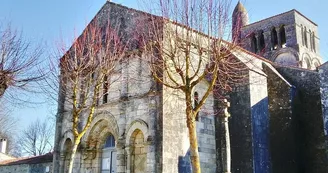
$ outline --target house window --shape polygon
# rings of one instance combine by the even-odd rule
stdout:
[[[257,40],[255,34],[252,34],[251,40],[251,44],[252,50],[254,53],[257,53],[258,49],[257,48]]]
[[[271,44],[272,42],[271,50],[276,50],[278,47],[278,39],[277,32],[275,28],[272,28],[271,33]]]
[[[286,47],[286,36],[285,27],[283,24],[280,28],[279,33],[280,33],[281,47],[284,47],[282,48]]]

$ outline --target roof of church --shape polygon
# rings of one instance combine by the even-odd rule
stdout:
[[[0,162],[1,167],[2,166],[6,165],[10,165],[27,164],[34,164],[43,163],[52,162],[53,158],[53,153],[46,153],[48,154],[38,156],[28,157],[19,158],[8,160],[7,160]]]

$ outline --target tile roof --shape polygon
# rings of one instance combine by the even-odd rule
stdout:
[[[53,158],[53,153],[48,153],[44,155],[30,157],[18,158],[4,161],[0,162],[0,166],[18,165],[21,164],[34,164],[43,163],[52,162]]]

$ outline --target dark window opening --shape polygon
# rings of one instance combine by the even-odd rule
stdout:
[[[196,108],[197,107],[199,103],[198,104],[199,98],[198,92],[195,92],[194,95],[194,108]],[[196,115],[196,121],[199,121],[199,111]]]
[[[265,42],[264,35],[263,31],[260,31],[259,36],[259,49],[262,53],[262,50],[264,53],[265,49],[264,51],[265,47]]]
[[[301,25],[301,29],[302,43],[303,47],[305,45],[304,38],[304,33],[303,35],[304,31],[303,25]]]
[[[103,147],[104,148],[115,147],[115,139],[113,135],[111,133],[107,138]]]
[[[257,40],[255,34],[252,34],[251,40],[251,44],[252,50],[254,53],[257,53],[258,50],[257,45]]]
[[[312,35],[312,40],[313,44],[312,42],[313,46],[313,51],[316,52],[316,48],[315,39],[315,32],[313,32]]]
[[[312,34],[311,30],[309,30],[310,40],[310,49],[313,50],[313,40],[312,42],[313,38],[312,40]]]
[[[286,37],[285,26],[284,25],[280,27],[280,29],[279,33],[280,33],[281,47],[286,47]]]
[[[108,77],[106,76],[104,76],[103,91],[103,104],[107,103],[108,101]]]
[[[272,45],[271,48],[272,50],[276,50],[278,47],[278,39],[277,32],[275,28],[272,28],[271,33],[271,41]]]
[[[304,42],[306,47],[308,48],[307,35],[307,31],[305,26],[304,28],[304,33],[303,31],[304,37]]]

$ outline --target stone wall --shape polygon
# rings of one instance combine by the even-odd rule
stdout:
[[[323,120],[321,100],[319,75],[317,72],[303,69],[288,67],[277,67],[277,69],[284,78],[291,84],[296,87],[295,95],[293,101],[293,117],[295,117],[296,125],[296,140],[297,145],[295,147],[299,150],[297,151],[298,165],[298,169],[307,172],[323,173],[328,172],[328,161],[325,152],[325,142]]]
[[[293,60],[293,64],[287,64],[290,65],[299,66],[305,68],[311,69],[315,69],[315,63],[321,63],[322,59],[319,53],[319,41],[317,25],[301,14],[297,10],[292,10],[251,24],[245,26],[242,30],[242,35],[241,35],[243,42],[241,46],[250,51],[254,53],[251,40],[253,34],[255,34],[257,41],[258,47],[259,43],[259,34],[263,31],[265,46],[264,50],[258,50],[256,53],[274,62],[275,62],[277,57],[282,57],[286,60],[290,61]],[[275,49],[272,48],[272,44],[271,31],[273,27],[277,31],[278,47]],[[285,47],[281,45],[280,30],[280,26],[284,26],[285,30],[286,38],[286,43]],[[310,40],[311,36],[309,31],[313,32],[315,36],[315,49],[313,50],[310,45]],[[302,28],[307,30],[307,47],[303,42],[303,37]],[[298,61],[301,61],[300,65]],[[292,63],[291,61],[286,63]]]
[[[293,99],[295,91],[295,88],[291,85],[283,78],[278,74],[274,73],[272,70],[265,66],[265,71],[268,76],[268,87],[270,122],[270,136],[269,134],[270,142],[271,166],[272,173],[282,173],[299,172],[298,165],[297,166],[298,160],[297,154],[298,150],[296,146],[298,146],[295,136],[298,132],[295,130],[296,126],[296,118],[292,108]]]
[[[113,75],[111,79],[116,80],[109,88],[109,92],[108,103],[103,103],[101,98],[90,128],[82,139],[76,159],[74,161],[74,172],[83,172],[81,171],[98,172],[101,168],[101,159],[102,147],[108,135],[112,133],[116,142],[116,150],[117,154],[116,163],[117,172],[127,172],[132,169],[134,148],[132,138],[134,132],[140,130],[144,137],[144,148],[147,152],[145,167],[149,173],[161,170],[161,155],[157,156],[155,153],[161,154],[161,128],[159,127],[161,110],[160,101],[155,82],[152,80],[148,67],[141,59],[140,55],[131,55],[126,61],[122,61],[118,69],[119,73],[116,79]],[[145,13],[124,7],[107,1],[106,3],[92,21],[97,21],[100,26],[104,25],[110,20],[112,25],[120,23],[122,33],[126,34],[126,39],[132,38],[135,33],[136,28],[141,26],[145,27],[145,23],[139,24],[144,19]],[[65,95],[61,95],[59,99],[59,105],[56,126],[56,144],[54,164],[55,166],[54,172],[64,172],[65,163],[65,158],[67,153],[64,149],[66,140],[74,141],[70,130],[72,126],[70,112],[70,105],[65,102]],[[82,120],[82,125],[86,123],[86,116]]]
[[[250,89],[248,85],[236,88],[233,92],[230,93],[230,101],[231,105],[230,109],[231,117],[229,121],[229,126],[231,146],[231,161],[232,172],[239,173],[243,172],[248,173],[253,173],[253,152],[252,145],[253,147],[252,140],[252,122],[250,106]]]
[[[48,162],[50,163],[31,164],[20,164],[16,165],[0,166],[0,172],[3,173],[52,173],[52,162]]]

